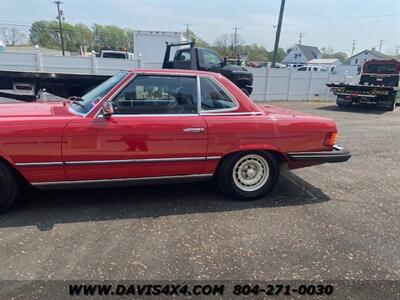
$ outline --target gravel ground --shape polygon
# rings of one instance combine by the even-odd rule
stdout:
[[[39,192],[33,192],[14,210],[0,217],[0,280],[64,279],[79,280],[252,280],[259,281],[280,280],[284,282],[291,280],[400,280],[399,217],[400,183],[400,107],[394,112],[381,112],[368,107],[354,107],[350,109],[340,109],[330,102],[276,102],[277,105],[335,119],[339,130],[339,143],[352,151],[353,157],[347,163],[322,165],[283,173],[277,187],[271,195],[255,202],[239,202],[227,200],[209,183],[137,187],[132,188]]]

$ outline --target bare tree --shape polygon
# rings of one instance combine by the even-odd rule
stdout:
[[[215,43],[215,47],[218,52],[223,56],[230,56],[232,49],[232,48],[229,35],[227,34],[223,34],[216,39]]]
[[[14,46],[23,42],[26,40],[26,36],[22,31],[17,28],[11,27],[1,27],[0,30],[0,35],[6,45]]]

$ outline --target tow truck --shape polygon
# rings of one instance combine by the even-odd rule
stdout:
[[[366,62],[363,67],[361,76],[358,84],[334,83],[328,83],[327,86],[337,97],[336,103],[340,107],[349,107],[353,105],[353,103],[376,105],[378,109],[393,111],[400,100],[400,88],[399,83],[400,61],[393,59],[389,60],[371,60]]]
[[[241,89],[246,95],[250,95],[253,89],[253,74],[245,68],[240,66],[227,63],[227,59],[221,57],[213,50],[204,48],[196,47],[194,40],[193,42],[175,43],[166,43],[166,50],[162,67],[164,69],[182,69],[199,70],[220,73],[229,79]],[[170,59],[171,53],[171,47],[180,47],[176,51],[172,60]]]

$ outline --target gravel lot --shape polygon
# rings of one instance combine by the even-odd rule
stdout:
[[[0,217],[0,280],[56,279],[117,280],[254,280],[258,281],[277,280],[353,279],[362,280],[400,280],[400,203],[400,107],[394,112],[381,112],[368,107],[354,107],[350,109],[339,109],[331,102],[275,102],[278,105],[335,119],[339,129],[339,143],[352,151],[353,156],[349,162],[340,164],[328,164],[283,173],[275,191],[266,198],[253,202],[238,202],[224,199],[216,188],[207,183],[138,187],[130,188],[40,192],[33,192],[16,209]]]

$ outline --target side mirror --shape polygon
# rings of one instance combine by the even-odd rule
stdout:
[[[103,103],[102,108],[102,114],[104,117],[108,117],[114,114],[114,109],[113,104],[109,101],[107,101]]]
[[[223,57],[223,63],[222,67],[227,66],[227,57]]]

